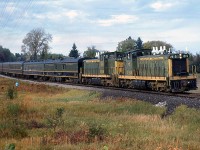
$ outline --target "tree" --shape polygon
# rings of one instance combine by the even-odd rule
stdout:
[[[156,47],[160,48],[160,46],[166,46],[167,51],[168,50],[171,48],[172,48],[174,47],[170,44],[166,42],[162,41],[147,41],[149,42],[145,42],[143,45],[143,48],[148,49],[152,49],[152,47]]]
[[[22,54],[16,53],[15,54],[16,61],[25,61],[25,56],[21,53]]]
[[[49,53],[47,58],[50,59],[64,59],[65,56],[63,54]]]
[[[96,46],[91,46],[93,47],[88,47],[86,51],[84,51],[83,55],[84,57],[95,58],[97,52],[100,52],[94,47]]]
[[[5,48],[4,49],[1,45],[0,47],[0,62],[6,62],[11,61],[15,61],[16,59],[13,53],[11,53],[9,49]]]
[[[78,58],[80,55],[78,52],[76,44],[74,43],[72,47],[72,49],[69,54],[69,58],[70,57]]]
[[[117,51],[123,52],[132,50],[136,48],[137,46],[137,44],[135,40],[131,38],[131,37],[130,35],[127,39],[118,43]]]
[[[143,44],[143,42],[139,36],[136,42],[137,49],[142,49],[143,47],[142,42]]]
[[[23,42],[22,48],[22,52],[26,55],[30,57],[32,59],[36,61],[39,54],[43,60],[44,59],[48,52],[50,48],[49,43],[50,42],[52,41],[52,35],[48,33],[45,33],[44,29],[40,28],[36,28],[36,29],[31,30],[25,37],[22,42]]]

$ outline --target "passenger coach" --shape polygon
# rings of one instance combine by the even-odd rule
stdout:
[[[4,62],[6,63],[2,63],[2,72],[7,75],[13,76],[17,76],[18,77],[23,75],[23,62]]]

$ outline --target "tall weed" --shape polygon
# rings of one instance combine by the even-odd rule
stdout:
[[[17,97],[17,89],[16,91],[15,87],[9,86],[7,90],[7,93],[6,94],[9,99],[13,99]]]

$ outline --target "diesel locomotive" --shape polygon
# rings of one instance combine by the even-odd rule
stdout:
[[[189,71],[189,54],[185,53],[168,53],[156,55],[152,55],[152,50],[148,49],[137,49],[139,50],[134,50],[123,53],[124,52],[107,52],[100,55],[100,58],[96,59],[80,58],[68,58],[61,60],[49,60],[34,62],[10,62],[0,63],[0,72],[7,75],[19,77],[40,79],[45,80],[64,82],[71,82],[85,84],[89,84],[120,87],[129,88],[144,89],[149,90],[169,92],[182,92],[197,89],[197,84],[196,69],[194,65],[190,74]]]

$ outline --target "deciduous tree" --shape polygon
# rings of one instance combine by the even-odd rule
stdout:
[[[96,54],[98,51],[95,47],[96,46],[91,46],[93,47],[88,47],[86,51],[85,50],[83,55],[84,57],[95,58]]]
[[[158,47],[159,50],[160,46],[166,46],[166,49],[169,50],[169,48],[173,48],[174,47],[170,44],[166,42],[162,41],[150,41],[143,43],[143,48],[146,49],[152,49],[152,47]]]
[[[37,60],[38,55],[43,57],[41,58],[44,59],[46,54],[47,54],[50,48],[49,44],[52,40],[52,35],[48,33],[45,32],[44,29],[40,28],[36,28],[36,29],[31,30],[25,37],[22,42],[23,42],[22,48],[22,52],[27,55],[34,60]]]
[[[117,51],[122,52],[124,52],[132,50],[136,48],[137,46],[136,40],[132,39],[132,38],[130,35],[126,40],[119,42],[117,47]]]

